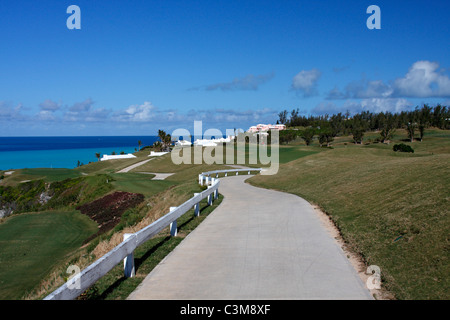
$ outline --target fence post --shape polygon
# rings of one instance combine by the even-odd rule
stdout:
[[[127,278],[133,277],[136,275],[135,274],[134,253],[130,253],[124,260],[124,276]],[[124,241],[131,237],[132,236],[134,236],[134,234],[125,233],[123,237],[123,239]]]
[[[200,213],[199,208],[199,204],[200,204],[199,202],[195,204],[194,207],[194,216],[197,217],[198,217]],[[194,193],[194,197],[200,194],[198,193]]]
[[[248,171],[248,175],[250,175],[250,171]]]
[[[212,205],[212,194],[209,194],[207,197],[207,203],[209,206]],[[210,188],[209,186],[208,188]]]
[[[216,191],[215,189],[211,195],[212,196],[211,203],[218,198],[218,195],[217,190],[219,189],[216,189]],[[215,185],[215,184],[218,179],[214,178],[212,180],[211,186]]]
[[[225,177],[227,177],[227,172],[225,172]]]
[[[199,183],[202,187],[203,185],[203,177],[200,173],[199,175]]]
[[[236,177],[238,175],[238,171],[236,171]]]
[[[170,234],[173,237],[177,236],[177,220],[172,221],[169,226]],[[176,207],[170,207],[170,212],[174,211],[174,210],[178,208]]]

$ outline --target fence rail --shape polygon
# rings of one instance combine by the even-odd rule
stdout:
[[[172,236],[176,236],[177,230],[177,219],[194,207],[194,215],[199,216],[199,202],[207,197],[208,206],[212,204],[214,199],[217,199],[220,182],[217,176],[221,173],[236,173],[248,171],[261,171],[260,167],[258,169],[240,169],[220,170],[207,172],[199,174],[199,182],[202,186],[205,179],[206,181],[207,189],[199,193],[195,193],[193,197],[177,207],[171,207],[170,212],[146,227],[135,233],[124,235],[124,240],[120,244],[80,272],[75,275],[65,283],[45,298],[43,300],[71,300],[75,299],[113,268],[123,260],[124,265],[124,275],[127,277],[133,277],[135,272],[133,252],[136,248],[156,235],[165,228],[169,227]],[[215,174],[217,177],[210,177]]]

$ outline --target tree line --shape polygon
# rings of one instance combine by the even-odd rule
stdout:
[[[322,146],[329,146],[336,136],[343,135],[352,135],[354,144],[362,144],[363,139],[365,132],[372,131],[378,131],[380,134],[378,141],[384,143],[390,140],[396,129],[406,129],[410,142],[417,138],[422,141],[426,128],[433,127],[446,130],[450,129],[450,108],[439,105],[432,107],[426,104],[421,108],[417,107],[411,111],[402,111],[398,113],[385,112],[375,113],[368,111],[364,111],[351,116],[349,112],[330,115],[327,114],[319,116],[303,116],[299,114],[299,108],[295,109],[290,112],[286,110],[281,111],[278,116],[277,124],[285,124],[288,130],[280,131],[280,143],[288,143],[293,140],[298,136],[305,140],[307,146],[311,143],[314,136],[318,134],[319,144]],[[302,126],[303,130],[292,130]]]

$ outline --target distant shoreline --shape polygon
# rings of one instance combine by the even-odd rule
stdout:
[[[0,137],[0,171],[18,170],[25,168],[60,168],[73,169],[77,167],[79,161],[83,164],[98,161],[96,153],[104,154],[121,153],[122,151],[126,153],[133,153],[139,150],[138,141],[142,141],[141,148],[148,145],[151,145],[159,138],[155,136],[144,136],[140,137],[134,136],[72,136],[68,137]]]

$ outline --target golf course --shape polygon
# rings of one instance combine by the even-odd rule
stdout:
[[[366,132],[364,144],[354,144],[351,136],[343,135],[336,137],[329,147],[323,147],[315,138],[309,146],[299,137],[279,147],[280,166],[277,175],[257,175],[246,181],[252,185],[294,194],[321,208],[329,217],[339,231],[347,249],[356,254],[366,266],[375,265],[380,268],[382,288],[389,299],[448,299],[450,217],[448,208],[450,184],[450,130],[428,128],[422,141],[408,142],[405,130],[396,130],[389,144],[375,141],[378,132]],[[10,174],[0,173],[0,199],[14,199],[16,210],[0,220],[0,299],[42,299],[67,280],[69,266],[75,265],[83,269],[122,241],[124,233],[136,232],[168,212],[170,207],[179,205],[204,188],[198,184],[198,173],[231,168],[223,164],[173,164],[169,154],[154,159],[125,173],[117,172],[149,158],[149,149],[135,152],[136,158],[96,162],[73,169],[18,169]],[[178,220],[179,229],[177,237],[170,237],[168,229],[135,250],[136,277],[124,279],[122,266],[118,265],[78,299],[125,299],[160,261],[169,253],[219,205],[223,196],[211,206],[201,203],[201,216],[195,219],[192,210]],[[139,194],[143,197],[125,207],[114,218],[116,222],[108,228],[101,228],[99,217],[83,214],[81,208],[118,193]],[[412,146],[414,153],[394,152],[393,147],[397,142]],[[163,180],[154,180],[152,173],[173,173]],[[43,194],[48,195],[49,201],[32,202]],[[260,164],[245,164],[254,167]]]

